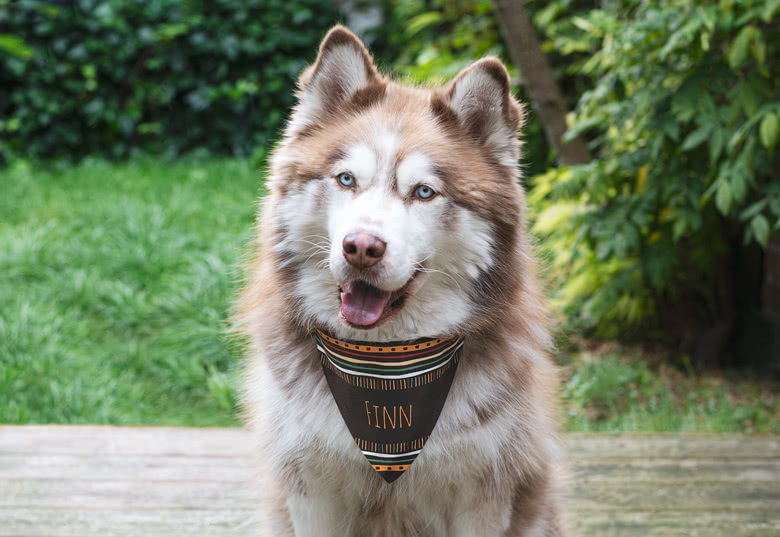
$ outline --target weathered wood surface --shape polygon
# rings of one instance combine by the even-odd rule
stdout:
[[[0,537],[183,536],[256,536],[256,496],[252,483],[251,449],[248,434],[238,429],[82,427],[0,427]],[[780,437],[723,435],[572,435],[565,436],[572,470],[572,494],[567,505],[575,535],[583,537],[780,537]]]

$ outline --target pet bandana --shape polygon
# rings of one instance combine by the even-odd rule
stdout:
[[[357,445],[374,469],[388,482],[394,481],[413,463],[433,431],[450,389],[460,356],[463,340],[458,336],[445,339],[424,338],[409,342],[378,343],[341,341],[315,329],[314,335],[320,355],[324,374],[342,416]]]

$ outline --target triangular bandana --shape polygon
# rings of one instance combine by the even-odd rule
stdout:
[[[394,481],[414,462],[434,428],[446,399],[455,374],[463,342],[459,336],[444,339],[424,338],[409,342],[376,343],[341,341],[316,330],[314,334],[321,357],[324,374],[342,416],[356,443],[371,465],[388,482]]]

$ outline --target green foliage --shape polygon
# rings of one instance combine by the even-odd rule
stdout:
[[[113,157],[127,155],[134,148],[177,154],[197,147],[229,154],[246,154],[275,137],[286,112],[293,102],[292,89],[294,80],[305,63],[312,60],[324,31],[338,18],[330,2],[266,0],[250,0],[238,3],[225,0],[160,0],[152,2],[137,0],[78,0],[63,6],[32,0],[0,2],[0,118],[0,161],[12,155],[43,157],[100,154]]]
[[[709,321],[728,316],[729,291],[723,280],[735,276],[730,264],[752,242],[765,247],[771,234],[780,227],[780,186],[776,148],[780,110],[780,71],[775,60],[780,50],[780,33],[775,30],[780,3],[743,0],[692,2],[666,0],[615,4],[577,16],[567,40],[572,51],[590,50],[586,58],[579,56],[578,72],[591,78],[591,87],[582,95],[568,136],[586,134],[598,158],[590,164],[570,169],[555,169],[535,179],[531,199],[536,212],[535,230],[542,235],[561,288],[556,297],[574,320],[606,337],[625,333],[626,326],[648,326],[648,321],[684,302],[695,303]]]
[[[228,160],[166,162],[134,159],[116,166],[88,158],[75,167],[31,166],[19,161],[0,173],[0,409],[0,423],[158,423],[200,425],[234,424],[238,344],[226,338],[228,308],[238,286],[240,254],[250,237],[260,174],[248,162]]]
[[[651,366],[648,357],[612,353],[601,356],[589,353],[574,355],[571,366],[572,372],[563,387],[562,397],[567,416],[567,430],[594,432],[641,432],[664,431],[691,432],[780,432],[780,399],[777,395],[775,386],[758,382],[753,378],[731,374],[728,380],[717,374],[696,375],[663,365]]]
[[[487,55],[502,55],[504,50],[489,0],[435,0],[431,2],[420,0],[403,0],[392,3],[391,22],[396,27],[390,33],[392,48],[398,54],[395,63],[398,71],[416,81],[431,84],[444,83],[473,61]]]

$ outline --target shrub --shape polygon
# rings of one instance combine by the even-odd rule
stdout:
[[[598,157],[592,164],[569,169],[557,168],[536,179],[531,199],[538,211],[534,230],[543,235],[561,286],[558,297],[573,320],[603,336],[615,336],[632,327],[642,339],[659,335],[712,358],[724,350],[742,313],[757,305],[761,274],[761,251],[773,229],[780,228],[780,169],[776,155],[780,114],[780,66],[776,61],[780,46],[776,17],[780,3],[745,0],[690,2],[666,0],[659,2],[631,2],[619,8],[596,10],[574,20],[579,34],[568,36],[574,50],[594,51],[579,67],[592,80],[592,88],[582,95],[570,135],[586,132]]]
[[[330,2],[267,0],[232,2],[225,0],[154,0],[83,0],[49,3],[32,0],[0,0],[0,153],[0,159],[16,153],[33,157],[76,156],[98,153],[122,157],[134,148],[175,153],[201,148],[220,153],[246,154],[275,137],[287,108],[292,104],[291,86],[303,65],[312,59],[324,31],[338,18]]]
[[[590,142],[595,161],[583,167],[546,169],[552,162],[537,119],[531,111],[524,156],[534,226],[551,266],[553,297],[572,325],[592,336],[659,340],[701,355],[718,355],[734,338],[735,329],[759,303],[762,250],[774,228],[780,227],[780,170],[775,156],[780,116],[780,74],[776,60],[780,39],[776,30],[779,1],[742,0],[687,2],[679,0],[607,2],[601,10],[582,0],[525,0],[544,49],[573,112],[570,136],[583,134]],[[403,49],[397,65],[403,73],[418,79],[452,76],[459,68],[482,54],[504,54],[490,2],[479,0],[406,0],[393,4],[390,42]],[[527,102],[520,84],[517,95]]]

